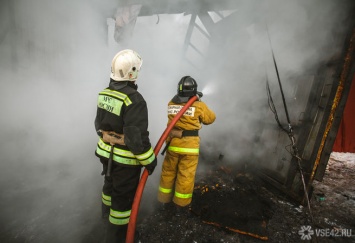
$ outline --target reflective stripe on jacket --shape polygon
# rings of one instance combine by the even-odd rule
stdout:
[[[131,151],[123,149],[117,148],[115,147],[113,151],[113,161],[123,164],[128,165],[138,165],[140,164],[133,153]],[[112,146],[106,143],[100,138],[98,143],[97,146],[96,153],[99,155],[108,159],[110,155],[111,147]]]
[[[202,101],[195,101],[187,110],[176,123],[174,127],[183,130],[200,130],[202,126],[201,124],[207,125],[212,123],[215,121],[216,117],[215,113]],[[187,136],[180,138],[173,138],[168,146],[168,150],[178,153],[195,155],[199,154],[200,140],[199,136]],[[168,126],[172,120],[175,116],[181,109],[186,103],[182,103],[180,104],[170,101],[168,105]]]

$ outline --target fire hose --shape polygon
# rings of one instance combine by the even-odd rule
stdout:
[[[144,188],[148,177],[148,173],[147,169],[144,169],[139,183],[136,192],[132,206],[130,219],[129,221],[126,238],[126,243],[132,243],[134,242],[134,238],[139,207]],[[169,133],[176,123],[185,112],[199,97],[200,96],[196,95],[192,97],[189,100],[176,115],[172,120],[163,133],[157,143],[154,149],[154,153],[156,157],[158,154],[164,142],[168,136]]]

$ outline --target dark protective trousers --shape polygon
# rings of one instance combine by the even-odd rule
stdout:
[[[141,166],[131,166],[133,167],[122,166],[116,162],[113,162],[111,172],[110,178],[105,175],[103,188],[102,191],[103,205],[110,208],[109,213],[109,217],[110,225],[107,233],[109,241],[108,242],[114,241],[115,242],[125,242],[125,238],[127,229],[127,225],[129,221],[132,205],[136,191],[137,187],[139,183],[141,171]],[[102,162],[104,169],[106,173],[108,160],[106,159],[101,159],[101,164]]]

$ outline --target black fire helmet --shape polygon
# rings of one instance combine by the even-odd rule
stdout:
[[[197,94],[197,87],[198,87],[197,83],[192,77],[188,76],[183,76],[185,77],[182,77],[178,84],[177,91],[178,95],[182,97],[191,97]]]

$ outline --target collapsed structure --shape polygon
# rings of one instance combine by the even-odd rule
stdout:
[[[269,94],[269,106],[275,109],[270,112],[268,106],[265,115],[268,122],[274,117],[284,113],[284,107],[288,112],[289,124],[285,123],[278,126],[276,120],[273,126],[265,122],[259,124],[258,129],[252,137],[253,146],[257,147],[261,144],[270,148],[263,154],[249,160],[258,161],[259,175],[271,184],[301,203],[305,203],[305,188],[308,195],[312,192],[312,182],[316,180],[321,181],[336,137],[352,82],[355,78],[355,33],[354,24],[349,14],[350,20],[343,23],[342,28],[332,46],[335,54],[329,59],[315,67],[308,68],[305,72],[294,78],[297,82],[292,82],[294,92],[282,102],[280,94],[284,92],[281,85],[271,85],[272,90]],[[261,9],[253,9],[253,15],[247,21],[243,21],[241,27],[237,20],[240,12],[249,10],[246,5],[238,1],[225,0],[217,2],[208,0],[202,1],[151,1],[147,4],[138,0],[130,0],[116,11],[114,37],[118,42],[134,29],[134,25],[138,17],[156,15],[159,22],[159,14],[170,14],[183,13],[191,16],[185,38],[183,55],[185,63],[198,67],[198,59],[210,58],[209,49],[213,49],[220,37],[230,35],[225,30],[238,31],[252,24],[259,25],[262,20],[259,16]],[[193,43],[192,35],[196,32],[208,41],[207,47],[198,46]],[[259,158],[267,158],[269,162],[265,163]],[[274,65],[277,72],[277,57]],[[227,26],[234,26],[234,30],[232,30]],[[297,148],[298,156],[294,155]],[[270,98],[272,102],[277,101],[276,104],[271,103]],[[225,25],[229,28],[221,28]],[[305,184],[301,182],[303,177]]]
[[[336,138],[352,83],[355,82],[355,29],[354,20],[351,20],[351,9],[347,14],[343,24],[331,46],[333,55],[314,66],[305,68],[304,72],[289,77],[293,82],[286,88],[294,92],[288,92],[289,97],[284,95],[283,81],[279,75],[277,59],[274,54],[272,40],[262,17],[263,6],[254,1],[248,6],[239,1],[224,0],[217,3],[211,0],[199,1],[165,1],[155,0],[148,3],[138,0],[131,0],[116,10],[113,34],[116,42],[120,42],[133,33],[136,21],[138,17],[156,15],[159,24],[159,14],[178,14],[191,15],[185,38],[182,59],[184,64],[200,69],[214,69],[202,60],[208,59],[219,58],[215,51],[221,43],[228,45],[227,40],[233,40],[233,32],[258,31],[263,28],[269,36],[270,55],[272,53],[274,70],[277,77],[273,82],[267,77],[267,88],[268,102],[259,112],[264,114],[266,120],[260,121],[255,132],[251,137],[251,145],[256,150],[261,146],[269,148],[258,154],[251,154],[247,160],[254,163],[245,162],[245,166],[253,166],[260,178],[297,202],[309,207],[309,198],[312,194],[314,180],[322,181],[333,146]],[[263,232],[256,232],[264,227],[254,227],[257,231],[253,233],[245,232],[236,226],[234,230],[239,233],[251,234],[261,239],[268,239]],[[218,225],[216,217],[204,215],[206,223]],[[252,13],[247,20],[239,21],[241,12]],[[224,202],[222,207],[226,207],[225,202],[233,201],[234,207],[236,201],[229,197]],[[201,201],[198,206],[197,214],[201,215]],[[210,193],[207,198],[213,200],[217,197]],[[262,226],[266,222],[262,220],[255,224]],[[255,7],[251,11],[250,6]],[[220,40],[225,37],[226,41]]]

